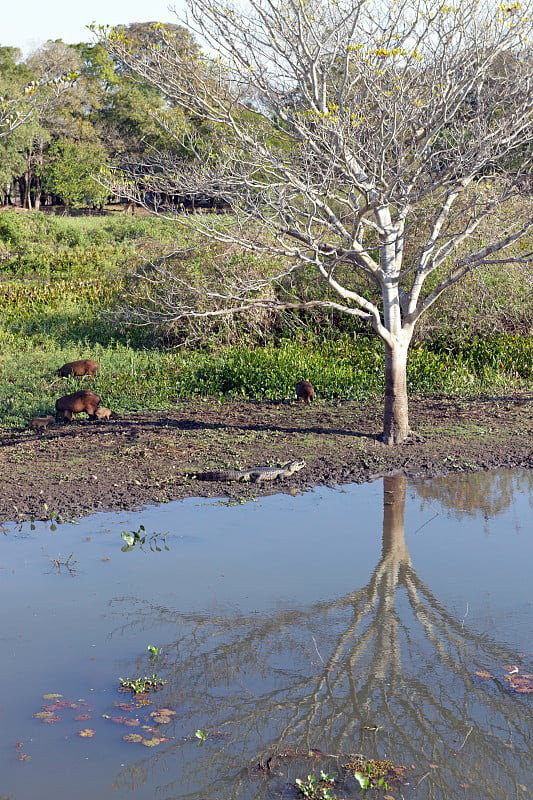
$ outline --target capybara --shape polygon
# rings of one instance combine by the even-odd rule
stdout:
[[[99,368],[99,364],[95,361],[90,359],[82,359],[75,361],[66,363],[56,371],[56,374],[61,377],[66,377],[72,375],[78,377],[86,375],[94,379],[96,373]]]
[[[100,397],[94,392],[90,390],[79,390],[79,391],[62,397],[57,400],[55,405],[58,419],[62,419],[65,421],[72,421],[76,413],[85,412],[88,414],[90,419],[95,419],[95,411],[100,402]]]
[[[106,407],[99,406],[96,410],[94,415],[96,420],[104,420],[117,419],[118,415],[110,409]]]
[[[314,400],[315,394],[315,390],[312,384],[308,380],[303,380],[296,384],[295,390],[296,392],[297,398],[305,403],[308,403]]]
[[[34,417],[29,423],[29,428],[34,431],[42,434],[49,425],[56,419],[52,415],[48,415],[44,417]]]

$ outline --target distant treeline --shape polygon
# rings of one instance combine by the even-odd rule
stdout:
[[[48,42],[24,60],[17,48],[0,46],[0,96],[4,101],[24,104],[28,86],[39,84],[44,101],[37,104],[28,120],[0,139],[0,205],[38,210],[42,207],[62,206],[68,209],[85,208],[100,210],[111,200],[108,189],[95,179],[102,167],[115,166],[127,161],[141,162],[148,153],[162,153],[182,159],[189,158],[188,138],[210,145],[216,140],[215,133],[199,119],[191,119],[155,88],[132,78],[123,65],[113,60],[100,44],[81,43],[69,45],[57,40]],[[123,26],[122,33],[139,53],[164,30],[173,34],[173,40],[191,60],[197,56],[198,49],[190,33],[180,26],[147,22]],[[147,204],[155,207],[168,202],[184,211],[223,210],[223,204],[214,196],[184,194],[178,197],[147,196]],[[155,120],[163,116],[180,134],[181,144]],[[133,205],[124,198],[113,198],[123,203],[125,211],[133,211]]]

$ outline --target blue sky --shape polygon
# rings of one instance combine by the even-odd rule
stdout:
[[[177,17],[168,9],[175,6],[178,11],[184,7],[182,0],[90,0],[84,3],[77,0],[54,0],[50,3],[40,0],[6,0],[0,23],[0,46],[19,46],[25,56],[48,39],[61,39],[68,44],[93,40],[92,34],[84,27],[92,23],[113,25],[155,20],[163,22],[178,22]]]

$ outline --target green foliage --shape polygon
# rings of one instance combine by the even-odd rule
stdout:
[[[506,373],[525,380],[533,380],[533,336],[505,335],[492,334],[485,336],[474,336],[468,339],[459,339],[452,337],[438,337],[428,343],[427,347],[429,351],[440,357],[447,354],[457,369],[464,368],[474,373],[488,375],[495,373]]]
[[[22,243],[25,229],[25,224],[22,215],[18,214],[14,211],[8,211],[0,214],[0,240],[6,245],[10,245],[18,248]]]
[[[133,550],[137,544],[141,550],[147,541],[151,551],[160,553],[163,549],[168,551],[169,549],[165,542],[166,536],[155,533],[147,537],[144,526],[141,524],[137,531],[122,531],[121,536],[125,543],[121,548],[121,552],[127,552]],[[153,653],[158,648],[149,647],[148,649]],[[158,544],[161,540],[163,543],[163,548]]]
[[[253,348],[229,347],[217,353],[198,354],[195,358],[181,358],[179,371],[178,396],[203,395],[216,395],[230,397],[249,397],[276,399],[293,397],[295,383],[303,379],[311,380],[319,396],[325,399],[332,399],[341,396],[348,398],[360,398],[383,391],[383,358],[381,342],[375,338],[346,338],[332,342],[314,341],[307,344],[284,340],[277,345]]]
[[[376,778],[374,779],[369,775],[356,771],[352,774],[359,784],[360,788],[366,790],[372,788],[379,788],[384,790],[388,790],[389,786],[387,781],[382,777]]]
[[[147,676],[136,678],[118,678],[122,687],[131,691],[135,694],[143,693],[155,690],[164,685],[167,681],[161,680],[157,674],[152,674],[151,676]]]
[[[60,277],[71,278],[78,275],[87,278],[111,272],[116,276],[118,272],[132,269],[144,259],[159,255],[176,241],[178,234],[174,225],[166,221],[149,218],[127,218],[120,214],[106,216],[63,217],[34,212],[23,214],[10,210],[0,212],[0,273],[18,276],[43,276],[49,279]]]
[[[334,783],[334,778],[322,770],[319,778],[313,775],[308,775],[307,780],[303,780],[298,778],[295,781],[296,786],[301,795],[308,800],[336,800],[336,796],[332,790]]]
[[[96,180],[101,166],[105,163],[106,156],[103,146],[90,142],[77,142],[66,140],[59,140],[49,148],[47,163],[41,172],[44,188],[51,193],[60,197],[66,206],[74,208],[101,206],[106,202],[109,192]]]

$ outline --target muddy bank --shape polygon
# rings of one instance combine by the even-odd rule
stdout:
[[[533,395],[461,399],[438,397],[411,400],[410,425],[421,437],[401,447],[388,448],[379,441],[383,403],[374,401],[364,404],[353,402],[300,404],[296,403],[191,401],[178,404],[172,412],[132,415],[109,421],[93,422],[81,418],[70,425],[52,424],[42,436],[30,431],[0,431],[0,467],[2,475],[0,521],[59,518],[68,520],[97,511],[127,509],[193,496],[243,499],[280,491],[294,492],[314,486],[364,482],[397,470],[411,476],[430,477],[456,471],[533,467]],[[281,483],[243,484],[198,481],[183,474],[195,470],[243,469],[254,466],[280,463],[297,458],[305,458],[307,467]]]

